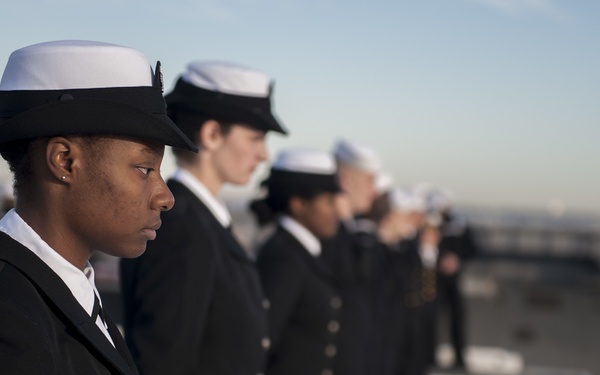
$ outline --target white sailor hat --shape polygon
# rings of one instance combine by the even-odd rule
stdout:
[[[169,107],[189,110],[220,118],[243,123],[264,131],[273,131],[285,134],[287,133],[273,112],[271,101],[273,84],[267,75],[258,71],[235,63],[219,61],[194,61],[187,65],[187,70],[178,80],[174,89],[165,98]]]
[[[391,191],[389,195],[390,203],[392,209],[398,211],[408,213],[412,213],[417,212],[421,213],[425,212],[427,207],[424,199],[420,196],[409,190],[396,188]]]
[[[303,149],[288,149],[280,152],[273,163],[271,169],[271,174],[268,180],[269,189],[278,188],[289,190],[294,192],[313,191],[320,191],[339,192],[340,188],[337,178],[337,171],[336,164],[331,155],[323,151]]]
[[[89,135],[94,134],[121,135],[154,140],[173,146],[195,151],[198,150],[167,116],[165,103],[162,94],[162,76],[158,62],[155,75],[145,56],[135,49],[106,43],[86,41],[56,41],[32,45],[15,51],[10,56],[0,83],[0,143],[42,137],[73,134]]]
[[[393,189],[394,181],[393,177],[390,173],[384,172],[380,172],[377,176],[375,182],[375,188],[378,193],[381,194],[391,191]]]
[[[381,159],[375,150],[368,146],[361,144],[344,140],[339,140],[334,149],[334,154],[335,158],[339,163],[367,172],[374,174],[380,173],[381,165]]]
[[[453,193],[447,189],[439,189],[441,190],[436,190],[431,193],[429,201],[429,205],[431,210],[440,213],[449,210],[453,206],[455,198]]]
[[[430,198],[432,193],[434,192],[435,188],[431,183],[427,182],[420,182],[416,183],[410,188],[411,192],[415,194],[420,197],[426,201],[429,201]]]

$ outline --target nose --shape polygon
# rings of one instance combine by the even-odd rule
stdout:
[[[175,200],[174,197],[164,181],[161,176],[157,191],[154,197],[153,204],[153,209],[157,209],[161,211],[167,211],[171,209],[174,205]]]

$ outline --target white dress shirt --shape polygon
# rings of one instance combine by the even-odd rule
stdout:
[[[69,289],[75,298],[91,318],[94,305],[94,294],[97,295],[102,307],[102,302],[99,294],[95,286],[94,277],[94,271],[89,261],[83,271],[79,269],[65,259],[48,245],[18,214],[13,208],[0,220],[0,230],[24,246],[37,256],[60,277]],[[95,323],[114,347],[113,341],[105,325],[100,316],[98,316]]]
[[[217,198],[213,196],[203,183],[189,172],[183,169],[178,169],[172,178],[172,179],[181,183],[196,195],[207,207],[222,226],[226,228],[230,226],[232,221],[230,213],[223,202]]]
[[[319,257],[321,253],[321,245],[319,240],[307,229],[297,221],[291,217],[286,215],[282,215],[279,219],[279,224],[285,229],[302,244],[307,251],[314,257]]]

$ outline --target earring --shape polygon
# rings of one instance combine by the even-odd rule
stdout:
[[[61,176],[61,180],[64,181],[66,180],[66,176],[62,175],[64,176]]]

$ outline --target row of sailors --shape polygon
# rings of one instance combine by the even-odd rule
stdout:
[[[14,324],[2,324],[0,356],[5,367],[16,373],[35,373],[162,374],[244,374],[361,375],[421,372],[430,359],[424,352],[426,333],[425,308],[436,299],[436,274],[430,267],[409,268],[408,253],[422,265],[441,247],[440,233],[431,222],[423,226],[387,225],[392,210],[383,215],[373,210],[375,176],[381,167],[373,149],[348,142],[340,142],[333,156],[317,151],[285,151],[276,158],[265,186],[268,195],[254,205],[264,222],[277,220],[277,232],[262,245],[255,263],[232,235],[231,216],[217,196],[224,183],[246,184],[258,164],[267,159],[266,132],[288,133],[271,110],[272,82],[265,74],[237,64],[208,61],[193,61],[169,94],[162,98],[162,74],[153,71],[140,51],[103,43],[79,41],[58,41],[29,46],[11,54],[0,85],[2,156],[8,160],[16,181],[17,205],[0,222],[2,293],[2,315]],[[120,263],[125,312],[125,347],[95,288],[89,257],[96,249],[120,256],[137,256],[155,232],[144,255]],[[80,165],[90,151],[69,140],[74,134],[93,144],[110,144],[113,148],[94,148],[98,158],[93,180],[103,184],[90,188],[93,173]],[[179,169],[165,185],[157,175],[164,144],[172,145]],[[65,252],[62,243],[74,240],[68,235],[50,245],[45,227],[57,233],[77,233],[78,245]],[[51,149],[17,148],[43,138],[63,136]],[[138,145],[149,144],[136,159],[126,152],[124,143]],[[379,226],[377,232],[360,230],[365,215]],[[144,221],[156,218],[154,211],[162,211],[162,228]],[[69,189],[75,189],[80,199],[73,205]],[[20,160],[35,160],[31,171]],[[436,262],[444,269],[441,249]],[[45,208],[35,212],[33,199]],[[137,201],[152,200],[150,209]],[[50,217],[68,218],[52,223]],[[127,164],[117,156],[127,155]],[[62,150],[69,145],[74,153]]]
[[[402,221],[407,208],[419,221],[426,203],[416,194],[388,191],[390,212],[373,221],[381,226],[381,237],[360,229],[376,198],[375,186],[382,165],[376,152],[367,146],[345,141],[337,144],[333,155],[313,150],[288,150],[280,153],[272,164],[269,178],[262,183],[267,195],[252,205],[261,223],[276,223],[276,232],[261,245],[256,261],[250,259],[232,234],[230,214],[217,196],[223,183],[246,184],[257,164],[265,159],[264,138],[266,131],[286,132],[270,110],[268,102],[256,103],[256,96],[271,92],[265,75],[236,65],[195,61],[166,98],[171,117],[189,138],[197,141],[199,155],[177,149],[175,153],[179,169],[168,183],[178,204],[163,215],[163,226],[142,256],[121,262],[121,275],[125,309],[125,336],[141,374],[186,373],[209,374],[361,375],[402,373],[420,375],[433,359],[435,317],[427,307],[436,300],[436,272],[430,267],[439,238],[436,225],[424,226],[423,235],[416,236],[421,223]],[[425,248],[421,258],[427,266],[418,280],[418,290],[408,281],[416,267],[406,267],[409,251],[396,251],[402,257],[396,261],[389,247]],[[252,112],[243,107],[250,103],[256,106]],[[399,298],[407,303],[396,304]]]

